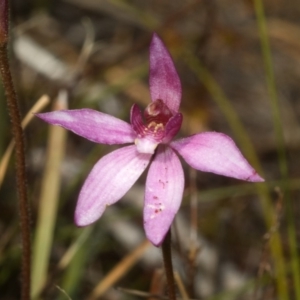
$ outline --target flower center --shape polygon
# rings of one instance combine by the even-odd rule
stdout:
[[[146,108],[144,112],[144,116],[147,124],[149,124],[150,125],[153,121],[157,124],[162,124],[164,127],[166,124],[173,115],[169,108],[167,107],[161,99],[158,99],[158,100],[151,102]]]
[[[151,121],[147,126],[147,128],[153,132],[153,133],[157,133],[160,130],[164,130],[164,124],[162,123],[155,123],[155,121]]]
[[[140,153],[153,153],[156,148],[158,144],[162,142],[165,136],[165,127],[168,122],[173,115],[171,111],[161,99],[151,102],[146,108],[144,112],[144,123],[140,111],[138,114],[135,108],[132,117],[131,122],[133,127],[137,134],[135,142],[137,149]]]
[[[146,136],[151,139],[152,139],[157,142],[160,142],[163,138],[165,134],[165,126],[169,120],[173,115],[169,108],[166,106],[162,100],[158,99],[158,100],[151,102],[146,108],[144,112],[145,125],[144,126],[142,136]]]

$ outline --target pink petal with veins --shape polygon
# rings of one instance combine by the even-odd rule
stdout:
[[[144,226],[147,238],[155,245],[159,246],[163,241],[181,204],[184,186],[184,176],[182,167],[178,157],[170,147],[163,145],[159,145],[154,159],[151,165],[147,176],[145,197],[144,210]]]
[[[179,132],[182,123],[183,117],[181,113],[178,113],[171,118],[170,118],[165,128],[165,133],[164,142],[167,143],[173,139],[175,135]]]
[[[224,134],[213,132],[208,132],[195,135],[172,142],[171,147],[178,151],[189,165],[198,170],[204,171],[244,180],[255,182],[260,182],[264,181],[250,165],[241,153],[231,138]]]
[[[131,108],[130,115],[130,121],[133,129],[137,135],[143,135],[144,133],[145,126],[143,120],[141,111],[137,104],[133,104]]]
[[[88,176],[80,192],[75,213],[75,223],[79,226],[86,226],[96,221],[103,213],[106,207],[116,202],[123,197],[136,181],[147,167],[151,157],[149,154],[141,154],[137,152],[136,148],[133,144],[132,146],[127,146],[114,151],[101,158],[96,164]]]
[[[160,99],[174,112],[178,112],[181,100],[181,85],[179,77],[176,70],[172,59],[168,51],[161,40],[154,32],[150,47],[150,71],[149,78],[151,98],[153,102],[154,101]]]
[[[130,124],[126,123],[126,122],[112,116],[90,109],[79,109],[77,110],[60,110],[47,113],[36,114],[36,116],[53,125],[59,125],[87,139],[96,143],[107,144],[117,144],[132,143],[136,135],[133,130]]]

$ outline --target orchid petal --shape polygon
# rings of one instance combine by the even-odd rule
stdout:
[[[133,104],[132,108],[131,106],[130,117],[130,121],[133,129],[136,133],[138,135],[143,135],[145,127],[145,125],[144,125],[141,111],[137,104]]]
[[[250,165],[241,153],[231,138],[224,134],[213,132],[208,132],[206,133],[197,134],[171,143],[171,147],[178,151],[190,166],[198,170],[204,171],[244,180],[255,182],[260,182],[264,181]]]
[[[184,176],[182,167],[178,157],[170,147],[163,145],[159,145],[156,155],[149,169],[146,184],[144,211],[144,226],[147,238],[155,245],[159,246],[163,241],[181,204],[184,186]]]
[[[106,207],[120,200],[136,181],[148,165],[151,155],[147,154],[141,154],[136,151],[136,147],[133,145],[121,148],[110,153],[100,159],[93,168],[86,180],[80,192],[75,212],[75,223],[79,226],[86,226],[96,221],[103,213]]]
[[[175,135],[179,132],[182,123],[183,117],[181,113],[178,113],[171,118],[170,119],[166,125],[165,132],[164,142],[166,143],[172,140]]]
[[[161,40],[154,32],[150,47],[150,89],[151,97],[152,101],[160,99],[174,112],[178,112],[181,100],[181,85],[179,77],[176,70],[172,59],[168,51]]]
[[[107,144],[121,144],[134,142],[135,134],[131,126],[126,122],[112,116],[90,109],[80,109],[76,110],[61,110],[45,113],[36,114],[36,116],[53,125],[59,125],[87,139],[96,143]]]

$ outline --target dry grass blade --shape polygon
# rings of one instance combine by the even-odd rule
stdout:
[[[156,299],[160,299],[167,300],[170,298],[168,297],[155,294],[153,294],[146,292],[135,290],[123,288],[118,288],[118,290],[119,290],[126,294],[131,295],[137,296],[143,298],[148,298],[152,300]],[[177,299],[180,300],[182,299]],[[149,298],[150,297],[152,298]]]
[[[64,290],[58,286],[55,287],[64,295],[66,299],[71,300],[72,300]]]
[[[22,124],[23,130],[27,126],[34,116],[33,113],[35,113],[39,112],[48,104],[50,100],[48,96],[46,95],[42,95],[44,96],[40,97],[25,117],[22,122]],[[12,140],[6,150],[0,162],[0,187],[2,186],[3,180],[5,176],[8,164],[15,144],[13,140]]]
[[[86,241],[92,232],[93,226],[89,226],[85,228],[84,228],[79,236],[74,242],[68,249],[65,253],[61,259],[58,264],[58,269],[62,270],[66,268],[70,263],[80,248]]]
[[[120,263],[116,265],[110,273],[102,280],[99,283],[92,292],[88,299],[89,300],[93,300],[97,299],[101,296],[115,283],[123,276],[127,274],[128,270],[136,263],[146,250],[151,244],[148,240],[144,240],[135,250],[127,255]]]
[[[60,186],[60,173],[61,163],[63,159],[65,149],[66,137],[66,132],[62,127],[51,126],[50,129],[47,156],[42,184],[37,224],[37,229],[35,238],[34,249],[32,276],[32,298],[37,297],[42,289],[46,279],[50,253],[52,242],[54,226],[56,219],[57,208]],[[67,95],[65,91],[61,91],[56,102],[55,101],[54,109],[67,109]]]
[[[159,299],[168,300],[169,298],[165,296],[158,295],[152,294],[145,292],[129,289],[123,288],[119,288],[117,289],[129,295],[132,295],[137,296],[142,298],[146,298],[151,297],[151,299]],[[189,298],[183,298],[177,297],[177,300],[197,300],[199,299]]]
[[[188,300],[189,298],[188,294],[185,288],[181,278],[178,272],[174,272],[174,277],[178,288],[183,300]]]

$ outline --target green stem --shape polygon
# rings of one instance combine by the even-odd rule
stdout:
[[[171,252],[171,229],[170,229],[167,234],[162,244],[162,249],[164,264],[167,281],[168,289],[169,300],[176,300],[176,295],[174,277],[172,261]]]
[[[26,182],[25,157],[23,131],[21,124],[21,119],[18,105],[17,96],[15,91],[10,69],[7,51],[7,42],[0,44],[0,71],[7,100],[7,104],[12,126],[12,132],[15,142],[16,173],[17,181],[17,190],[19,201],[19,208],[21,232],[22,248],[22,277],[21,300],[30,300],[30,276],[31,252],[30,229],[30,220],[29,205],[27,195]]]

